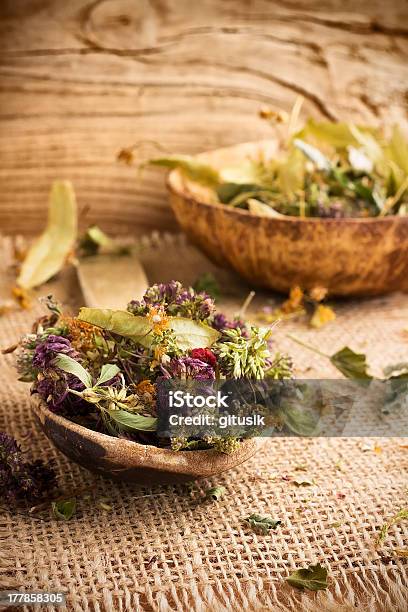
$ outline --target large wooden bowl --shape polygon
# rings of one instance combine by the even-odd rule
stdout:
[[[117,438],[96,432],[74,423],[63,417],[55,414],[48,409],[46,403],[37,395],[33,395],[31,399],[32,407],[42,429],[46,435],[62,453],[75,462],[87,469],[113,479],[148,485],[153,484],[186,482],[200,478],[210,477],[235,467],[253,456],[264,442],[265,438],[254,438],[243,441],[237,451],[228,455],[211,450],[195,451],[173,451]]]
[[[353,295],[373,295],[408,289],[408,217],[391,216],[382,218],[352,219],[330,219],[290,217],[272,218],[263,217],[244,210],[217,203],[211,191],[185,178],[178,169],[169,174],[167,182],[172,206],[179,223],[190,239],[216,263],[233,268],[252,284],[286,292],[295,285],[308,289],[318,286],[326,287],[332,295],[346,296]],[[247,158],[272,157],[276,153],[277,141],[260,141],[221,149],[198,156],[202,161],[207,161],[218,168],[230,166]]]

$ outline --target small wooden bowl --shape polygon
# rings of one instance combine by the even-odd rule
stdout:
[[[42,429],[46,435],[62,453],[75,462],[87,469],[112,479],[148,485],[186,482],[200,478],[210,477],[230,469],[242,463],[254,455],[264,442],[266,438],[254,438],[243,441],[237,451],[228,455],[211,450],[193,451],[173,451],[117,438],[96,432],[74,423],[63,417],[55,414],[48,409],[46,403],[37,395],[33,395],[31,399],[32,407]]]
[[[358,218],[337,219],[303,218],[288,216],[277,218],[263,217],[244,210],[217,203],[211,191],[185,178],[179,170],[174,170],[168,176],[167,185],[170,192],[170,200],[177,219],[187,236],[217,264],[233,268],[251,284],[284,292],[297,285],[307,290],[319,286],[327,288],[330,294],[341,296],[382,294],[396,290],[408,291],[408,217]],[[262,141],[234,146],[199,155],[199,159],[218,168],[227,167],[249,158],[272,158],[277,152],[277,141]]]

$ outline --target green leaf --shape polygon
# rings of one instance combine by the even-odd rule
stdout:
[[[77,209],[74,189],[69,181],[57,181],[53,183],[50,195],[47,227],[40,237],[33,243],[24,260],[16,283],[26,290],[42,284],[58,273],[63,266],[71,250],[73,249],[77,234]]]
[[[53,361],[53,364],[65,372],[73,375],[77,377],[84,384],[86,388],[92,387],[92,378],[90,374],[85,369],[82,365],[69,356],[59,352]]]
[[[256,185],[259,187],[271,187],[271,182],[270,173],[264,164],[264,163],[248,159],[231,167],[227,167],[220,170],[220,177],[224,183],[243,185]]]
[[[327,578],[328,573],[326,568],[322,567],[318,562],[316,565],[312,565],[305,569],[296,570],[285,580],[291,585],[301,589],[307,589],[312,591],[316,591],[325,589],[328,587]]]
[[[406,176],[408,173],[408,143],[401,131],[396,124],[393,129],[392,137],[390,142],[389,151],[390,156],[392,160],[396,163],[398,167],[402,169]]]
[[[147,318],[143,316],[136,316],[126,311],[116,311],[105,309],[81,308],[78,319],[87,322],[116,334],[128,337],[146,347],[150,346],[152,340],[151,325]],[[175,334],[178,346],[182,351],[186,351],[196,348],[205,348],[210,346],[220,337],[220,333],[216,330],[203,323],[184,317],[169,317],[169,325]]]
[[[382,149],[379,143],[373,135],[366,131],[360,129],[355,125],[350,123],[349,128],[356,141],[359,143],[370,160],[375,163],[379,163],[384,159],[384,154]]]
[[[315,141],[327,144],[337,149],[345,149],[349,146],[357,146],[359,143],[350,130],[350,125],[346,123],[325,121],[319,122],[311,118],[306,123],[303,129],[296,135],[298,138],[305,139],[311,138]],[[359,129],[365,133],[370,133],[375,134],[375,130],[365,127],[360,126]]]
[[[111,419],[122,428],[130,430],[149,431],[157,431],[157,418],[145,416],[128,412],[124,410],[109,410],[108,413]]]
[[[151,335],[151,325],[147,318],[142,316],[136,316],[126,311],[82,307],[79,312],[78,319],[86,322],[111,332],[122,336],[131,338],[135,341],[146,347],[150,346],[152,338]]]
[[[67,521],[71,519],[74,514],[76,510],[76,499],[72,497],[72,499],[56,501],[52,502],[52,510],[54,515],[57,520],[62,520]]]
[[[226,491],[225,487],[221,486],[214,486],[216,487],[209,488],[205,493],[207,499],[213,499],[211,500],[217,501],[223,497],[225,495]]]
[[[311,486],[315,485],[315,483],[312,479],[305,477],[297,477],[292,480],[292,482],[298,487],[307,486]]]
[[[96,225],[90,226],[81,238],[79,244],[82,255],[94,255],[102,251],[105,253],[119,255],[129,254],[129,247],[119,245]]]
[[[172,155],[167,157],[152,159],[147,162],[151,165],[161,166],[173,169],[177,168],[181,170],[183,174],[192,180],[211,187],[217,186],[220,182],[220,177],[218,171],[209,165],[200,161],[194,157],[185,155]]]
[[[327,144],[337,149],[341,148],[345,148],[350,145],[356,145],[357,143],[350,131],[349,127],[346,123],[328,122],[318,122],[311,118],[306,123],[304,127],[296,136],[303,139],[312,137],[313,139]]]
[[[205,292],[209,295],[215,300],[219,299],[221,295],[220,287],[218,282],[212,273],[208,272],[199,276],[193,285],[193,289],[198,293]]]
[[[262,534],[267,535],[270,530],[276,529],[277,526],[281,524],[281,520],[276,520],[269,516],[264,516],[256,514],[252,514],[244,520],[256,531],[260,531]]]
[[[330,162],[326,156],[320,151],[315,147],[297,138],[292,142],[300,151],[314,163],[319,170],[323,170],[329,172],[332,167]]]
[[[187,351],[199,348],[207,348],[216,342],[220,336],[219,332],[213,328],[201,322],[198,322],[188,318],[182,317],[170,317],[170,328],[175,332],[178,347],[183,351]]]
[[[367,366],[365,354],[354,353],[349,347],[345,347],[330,357],[331,362],[347,379],[370,380],[373,378],[367,373]]]
[[[239,195],[247,193],[256,193],[262,188],[258,185],[254,184],[242,184],[226,182],[219,185],[216,190],[217,195],[220,201],[225,204],[229,203],[235,198]]]
[[[284,216],[276,211],[273,207],[257,200],[253,198],[249,198],[247,203],[249,211],[254,214],[266,217],[273,218],[280,218]]]
[[[295,193],[304,188],[305,168],[305,161],[301,151],[295,148],[292,148],[285,161],[279,166],[278,177],[278,181],[281,191],[288,197],[293,197]]]
[[[282,406],[279,412],[279,416],[288,428],[293,432],[301,436],[308,436],[315,435],[318,423],[318,415],[292,405],[287,404]]]
[[[100,374],[95,384],[95,386],[104,384],[105,383],[109,381],[120,372],[120,370],[118,366],[114,364],[104,364],[101,369],[101,370]]]
[[[399,523],[404,520],[408,520],[408,508],[403,508],[394,515],[388,522],[384,523],[380,530],[378,537],[376,542],[377,546],[381,545],[387,537],[389,529],[394,525]]]
[[[408,378],[408,362],[402,362],[387,366],[383,371],[387,379],[394,379],[392,378],[403,379]]]

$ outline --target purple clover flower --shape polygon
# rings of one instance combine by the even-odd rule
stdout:
[[[128,311],[136,315],[147,315],[149,308],[163,306],[169,315],[177,316],[178,315],[190,317],[197,320],[204,320],[209,318],[213,313],[215,309],[214,302],[210,296],[204,292],[197,293],[191,288],[184,288],[179,281],[172,281],[165,284],[162,283],[154,285],[147,290],[141,301],[131,301],[128,305]]]
[[[56,476],[54,470],[44,465],[40,459],[33,462],[27,462],[23,461],[23,454],[15,439],[11,436],[4,432],[0,432],[0,496],[10,501],[23,498],[30,500],[37,499],[49,490],[55,486]]]
[[[77,391],[81,391],[85,388],[84,385],[78,378],[71,374],[67,374],[57,369],[48,369],[40,373],[35,384],[35,390],[48,405],[49,409],[54,412],[68,412],[71,416],[75,414],[82,414],[84,407],[88,413],[90,405],[77,396],[69,393],[69,389]],[[65,406],[65,399],[67,402]]]
[[[78,358],[78,354],[72,346],[69,340],[65,337],[53,335],[51,334],[45,338],[45,340],[37,345],[34,352],[33,361],[33,366],[41,370],[45,369],[51,366],[53,361],[59,352],[74,358]]]
[[[50,335],[36,346],[32,362],[34,367],[39,371],[35,385],[35,390],[47,403],[51,411],[58,412],[68,410],[70,414],[82,413],[85,405],[89,409],[89,405],[79,398],[69,394],[69,389],[80,391],[84,389],[83,383],[74,375],[65,373],[57,367],[53,365],[53,361],[59,352],[78,360],[79,355],[67,338],[55,335]],[[61,406],[66,399],[67,405]]]
[[[240,329],[243,337],[248,337],[248,332],[247,327],[245,323],[242,319],[236,318],[230,321],[223,313],[219,313],[214,316],[213,320],[212,325],[215,329],[221,332],[225,330],[236,329]]]

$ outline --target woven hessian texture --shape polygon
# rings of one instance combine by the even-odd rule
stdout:
[[[407,504],[407,452],[403,439],[273,439],[246,464],[214,479],[187,485],[146,488],[109,482],[82,469],[65,459],[38,429],[30,412],[27,385],[17,382],[11,355],[1,358],[0,381],[0,428],[14,435],[31,456],[49,461],[57,469],[61,490],[69,494],[78,493],[78,511],[68,523],[58,522],[46,511],[34,516],[2,510],[0,518],[0,587],[65,591],[70,611],[154,611],[329,610],[405,611],[407,607],[407,559],[397,557],[395,549],[407,548],[407,524],[393,525],[382,547],[376,549],[375,541],[382,524]],[[277,348],[292,352],[298,376],[338,376],[327,361],[298,346],[287,337],[289,331],[331,353],[348,343],[353,349],[366,351],[375,372],[388,364],[407,359],[408,345],[402,329],[408,326],[408,296],[396,295],[385,298],[336,304],[337,321],[315,333],[303,321],[283,323],[276,331]],[[216,270],[180,238],[157,237],[145,242],[141,254],[151,282],[177,277],[189,283],[204,269]],[[298,592],[283,580],[293,570],[318,561],[329,569],[329,590],[317,594]],[[42,309],[35,305],[31,311],[14,313],[0,318],[0,345],[4,347],[16,341]],[[253,512],[279,518],[283,523],[268,536],[255,534],[242,521]],[[228,311],[236,311],[247,290],[231,275],[215,271],[229,292],[224,299]],[[77,290],[62,279],[50,287],[73,305],[81,300]],[[205,489],[216,484],[225,485],[228,494],[217,503],[202,501]],[[296,488],[290,477],[306,474],[297,470],[301,466],[316,485]],[[3,240],[2,263],[8,267],[10,241]],[[250,310],[251,316],[267,298],[259,294]],[[102,509],[101,501],[112,509]]]

